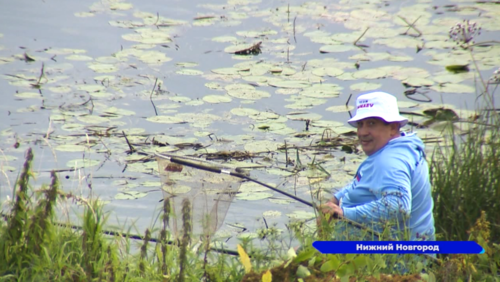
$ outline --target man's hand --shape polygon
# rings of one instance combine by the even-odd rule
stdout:
[[[328,202],[324,204],[319,207],[322,213],[326,214],[330,214],[333,217],[343,217],[343,210],[339,207],[338,202],[338,201],[334,196],[333,199]]]
[[[334,196],[328,201],[334,203],[335,205],[339,206],[339,200]]]

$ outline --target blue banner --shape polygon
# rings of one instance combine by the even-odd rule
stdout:
[[[484,249],[480,245],[473,241],[315,241],[312,245],[320,252],[326,254],[337,254],[358,253],[373,254],[377,253],[418,254],[480,254],[484,253]]]

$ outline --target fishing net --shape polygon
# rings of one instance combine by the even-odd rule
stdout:
[[[230,205],[242,183],[241,179],[222,173],[217,173],[217,171],[231,169],[219,164],[194,158],[170,155],[156,154],[164,199],[169,199],[171,208],[170,230],[177,239],[181,234],[182,228],[182,203],[184,199],[188,199],[191,207],[191,223],[193,235],[197,236],[202,235],[206,235],[211,236],[220,228],[223,223]],[[174,161],[181,160],[182,164]]]

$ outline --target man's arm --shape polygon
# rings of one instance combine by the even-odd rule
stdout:
[[[377,223],[383,220],[394,222],[395,221],[401,221],[409,217],[411,210],[411,194],[409,190],[399,186],[399,189],[385,189],[390,191],[386,191],[387,194],[378,200],[370,202],[366,204],[354,207],[342,207],[343,212],[343,216],[351,220],[369,225],[373,223]]]
[[[406,161],[400,157],[396,157],[379,164],[375,173],[371,174],[373,178],[365,185],[373,185],[372,188],[377,200],[361,205],[353,207],[347,207],[343,206],[343,213],[346,218],[362,223],[369,224],[375,222],[380,222],[380,220],[399,221],[409,217],[411,210],[412,195],[411,194],[411,173],[412,169]]]

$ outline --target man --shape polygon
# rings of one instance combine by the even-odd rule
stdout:
[[[348,121],[350,125],[357,128],[357,133],[362,149],[368,157],[360,166],[352,182],[337,192],[331,200],[320,207],[322,212],[346,218],[362,224],[379,232],[383,231],[384,226],[388,222],[393,224],[393,231],[400,234],[393,235],[401,238],[404,231],[409,230],[410,240],[435,240],[434,218],[432,213],[433,205],[428,165],[425,158],[424,145],[420,138],[413,134],[407,134],[400,132],[400,128],[406,125],[408,120],[400,115],[395,97],[387,93],[381,92],[372,92],[358,97],[356,103],[356,115]]]

